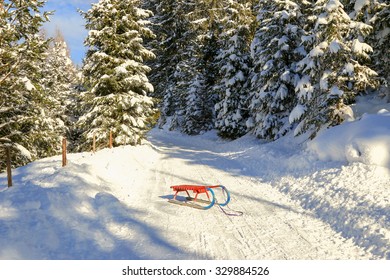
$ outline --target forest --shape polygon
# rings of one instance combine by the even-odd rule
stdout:
[[[62,137],[69,139],[69,151],[90,151],[94,138],[98,149],[106,147],[108,135],[112,131],[114,146],[139,144],[153,126],[165,127],[190,135],[198,135],[215,128],[221,138],[236,139],[250,133],[263,140],[273,141],[291,133],[313,139],[320,130],[337,125],[354,118],[351,108],[358,95],[375,94],[383,98],[383,102],[390,102],[390,3],[385,0],[168,0],[100,0],[87,11],[78,11],[85,20],[88,36],[84,39],[87,50],[82,65],[76,67],[71,61],[68,48],[60,30],[53,38],[47,38],[42,26],[50,17],[51,12],[44,11],[45,0],[2,0],[0,6],[0,170],[5,170],[5,150],[11,149],[13,167],[20,166],[37,159],[60,154]]]

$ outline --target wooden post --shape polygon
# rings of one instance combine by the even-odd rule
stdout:
[[[93,137],[93,145],[92,149],[93,153],[95,153],[96,147],[96,135],[94,132]]]
[[[66,151],[67,147],[66,138],[63,138],[62,143],[62,167],[66,166],[67,162]]]
[[[113,146],[112,132],[110,129],[109,143],[109,148],[111,149]]]
[[[8,187],[11,187],[13,185],[12,180],[11,162],[10,153],[10,147],[7,147],[6,150],[6,157],[7,173],[8,183]]]

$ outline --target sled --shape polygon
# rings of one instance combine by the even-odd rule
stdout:
[[[220,206],[226,206],[230,201],[230,194],[225,186],[219,185],[205,186],[197,185],[176,185],[171,187],[175,193],[173,199],[169,199],[168,201],[175,204],[192,207],[198,209],[206,210],[211,208],[216,204]],[[220,188],[225,195],[223,204],[217,200],[214,190]],[[187,195],[184,200],[178,200],[177,195],[181,192],[185,192]],[[198,198],[199,194],[204,194],[207,198],[207,200]],[[188,191],[192,191],[195,195],[193,198]]]

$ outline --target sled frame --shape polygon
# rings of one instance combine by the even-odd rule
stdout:
[[[185,206],[193,207],[194,208],[206,210],[211,208],[214,204],[218,204],[220,206],[224,206],[228,204],[230,200],[230,194],[224,186],[220,185],[176,185],[171,187],[175,193],[173,199],[170,199],[169,202]],[[218,203],[215,196],[215,192],[212,190],[216,188],[221,188],[223,192],[227,195],[226,201],[223,203]],[[181,201],[177,200],[177,196],[180,192],[184,192],[187,194],[186,201]],[[205,194],[208,200],[198,199],[199,194]],[[192,191],[195,195],[193,198],[188,191]]]

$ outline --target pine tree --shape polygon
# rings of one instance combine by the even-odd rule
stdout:
[[[186,74],[186,80],[181,82],[181,86],[187,88],[184,111],[183,122],[183,132],[189,134],[200,134],[213,128],[215,117],[214,106],[218,99],[218,95],[214,88],[215,82],[219,80],[216,59],[220,49],[218,38],[221,32],[221,26],[220,21],[224,11],[224,1],[207,0],[201,1],[194,1],[194,11],[187,14],[187,18],[191,21],[191,28],[188,32],[192,37],[188,46],[188,52],[189,56],[186,59],[187,69],[193,69],[190,73]]]
[[[150,11],[139,8],[139,0],[101,0],[98,4],[93,4],[91,9],[83,14],[87,22],[86,27],[90,31],[84,43],[89,47],[83,66],[83,73],[85,81],[85,86],[88,90],[86,97],[86,104],[87,112],[80,118],[78,123],[83,132],[83,141],[81,148],[86,149],[90,148],[95,134],[97,148],[106,146],[109,132],[112,131],[114,136],[114,145],[131,144],[138,144],[153,124],[153,119],[156,112],[154,108],[155,103],[149,95],[153,90],[153,86],[149,82],[147,74],[151,69],[143,63],[155,57],[153,53],[143,46],[143,38],[149,38],[155,36],[147,26],[147,18],[151,16]]]
[[[379,76],[381,85],[382,85],[381,91],[387,96],[386,101],[390,102],[390,33],[390,3],[385,1],[373,1],[370,12],[372,13],[372,17],[370,17],[369,22],[373,27],[373,31],[369,37],[369,42],[373,48],[373,69],[376,70]]]
[[[247,102],[249,93],[246,83],[251,65],[251,60],[249,46],[253,36],[252,28],[254,21],[254,17],[252,13],[252,8],[247,1],[240,3],[237,1],[227,1],[227,7],[225,7],[226,15],[220,20],[223,27],[223,32],[219,37],[221,49],[216,59],[216,64],[220,70],[220,82],[215,84],[215,88],[218,93],[219,97],[218,101],[215,105],[216,116],[215,127],[221,137],[234,139],[244,135],[247,131],[246,121],[249,115]]]
[[[184,113],[185,103],[185,99],[184,92],[188,89],[183,87],[183,82],[188,78],[189,70],[186,66],[192,54],[191,47],[195,34],[191,32],[190,23],[187,14],[193,12],[195,4],[191,1],[162,0],[155,4],[155,15],[152,19],[153,23],[153,30],[156,35],[156,39],[152,41],[152,45],[155,50],[157,56],[156,60],[152,61],[151,66],[153,69],[150,75],[150,80],[155,86],[155,91],[154,95],[161,100],[160,107],[161,116],[159,122],[160,127],[165,124],[168,118],[174,117],[175,121],[169,123],[171,129],[182,127],[181,121]]]
[[[74,111],[74,107],[78,105],[74,103],[77,92],[76,87],[79,82],[78,72],[70,57],[70,51],[60,30],[57,29],[54,36],[51,40],[46,54],[46,58],[42,61],[42,75],[41,84],[45,91],[47,96],[51,101],[52,107],[49,112],[55,124],[53,129],[58,135],[65,136],[69,139],[71,144],[74,140],[72,134],[73,124],[75,120]],[[60,151],[61,145],[61,141],[58,141],[57,150]]]
[[[298,69],[301,73],[301,77],[296,86],[299,103],[291,113],[290,120],[299,122],[294,134],[307,133],[313,138],[321,128],[337,125],[351,117],[352,113],[349,105],[353,103],[356,95],[365,92],[369,87],[376,88],[375,72],[366,65],[372,48],[367,44],[363,40],[371,30],[371,26],[354,21],[346,14],[339,0],[318,0],[313,7],[315,25],[311,28],[313,36],[307,56],[298,63]]]
[[[194,11],[186,15],[191,23],[188,33],[192,37],[190,43],[187,48],[187,55],[181,63],[185,63],[186,67],[184,69],[188,70],[185,75],[184,80],[180,82],[180,88],[185,89],[183,115],[182,120],[181,131],[187,134],[192,135],[198,134],[208,130],[211,128],[210,117],[212,114],[211,104],[208,103],[208,96],[206,92],[207,88],[206,75],[207,71],[203,53],[204,49],[205,32],[203,29],[203,13],[205,9],[203,1],[195,1],[194,6]]]
[[[390,26],[390,4],[388,1],[378,0],[344,0],[343,2],[346,7],[346,12],[349,13],[350,17],[356,21],[364,23],[372,26],[373,30],[369,35],[367,39],[368,42],[373,49],[371,56],[371,66],[378,74],[378,80],[381,85],[380,92],[387,95],[386,101],[390,103],[390,85],[389,87],[390,79],[390,51],[388,47],[390,43],[390,34],[389,30]]]
[[[52,119],[46,117],[51,103],[41,85],[42,72],[40,68],[40,61],[44,58],[48,43],[39,34],[39,30],[43,23],[48,20],[49,13],[39,11],[44,5],[44,1],[19,0],[2,2],[0,9],[0,123],[0,153],[4,153],[4,148],[9,145],[12,149],[12,162],[14,166],[19,166],[40,157],[54,154],[58,136],[52,132],[53,126]],[[4,169],[4,161],[0,161],[0,169]]]
[[[224,9],[223,1],[207,0],[174,1],[168,0],[159,1],[154,19],[154,25],[158,34],[158,43],[154,45],[157,49],[158,57],[152,78],[154,82],[160,84],[156,87],[158,96],[162,101],[160,106],[161,110],[160,126],[164,125],[169,119],[169,129],[178,129],[187,134],[197,134],[212,128],[214,121],[214,107],[217,97],[214,87],[219,73],[215,60],[219,50],[219,42],[218,37],[221,28],[218,22],[221,13]]]
[[[208,93],[210,79],[211,75],[209,58],[211,50],[205,47],[205,41],[216,39],[206,35],[208,25],[204,25],[206,15],[208,12],[204,9],[206,5],[205,1],[196,0],[186,1],[171,1],[167,0],[161,2],[157,10],[159,15],[154,18],[159,21],[154,23],[163,31],[159,45],[160,55],[158,59],[158,69],[163,69],[163,71],[156,75],[154,80],[164,86],[159,88],[162,100],[161,107],[161,111],[160,126],[165,124],[166,120],[170,118],[169,129],[178,129],[183,132],[189,134],[197,134],[210,129],[213,121],[213,95]]]
[[[252,118],[248,122],[248,126],[253,127],[254,134],[260,138],[273,140],[278,138],[290,131],[291,127],[289,120],[290,114],[297,102],[295,92],[295,85],[300,76],[296,70],[296,64],[302,57],[303,52],[299,45],[304,34],[302,21],[302,14],[301,10],[305,8],[302,1],[279,0],[271,1],[266,0],[259,3],[258,8],[259,12],[257,18],[259,25],[256,32],[255,37],[251,45],[254,68],[251,77],[251,87],[252,97],[250,106]]]

